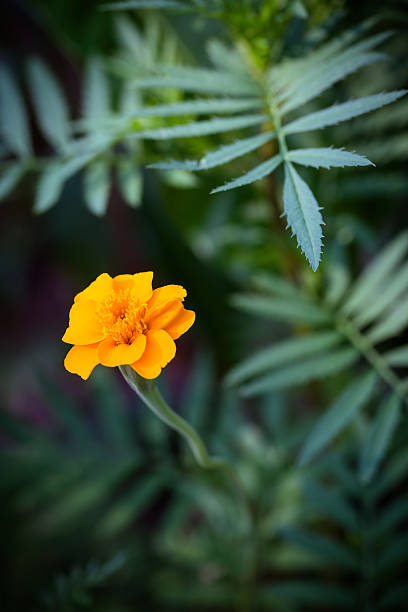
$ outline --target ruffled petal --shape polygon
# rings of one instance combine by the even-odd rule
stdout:
[[[146,303],[151,297],[153,292],[152,285],[153,275],[152,271],[138,273],[133,275],[134,281],[134,285],[132,290],[132,294],[140,299],[140,304]]]
[[[95,366],[99,364],[98,353],[98,349],[99,343],[95,343],[90,345],[80,346],[73,346],[65,357],[64,364],[65,368],[71,373],[77,374],[85,380],[88,379]]]
[[[145,321],[149,329],[154,330],[161,329],[165,329],[179,313],[183,308],[182,302],[180,300],[176,300],[176,301],[165,303],[157,307],[150,311],[148,311],[145,317]]]
[[[139,298],[140,304],[147,302],[152,295],[152,288],[153,272],[149,271],[147,272],[137,273],[132,275],[128,274],[119,275],[113,278],[113,284],[114,290],[118,292],[123,290],[130,289],[133,296]]]
[[[140,333],[131,345],[127,344],[117,344],[111,339],[107,339],[100,343],[98,350],[98,357],[102,365],[110,367],[115,367],[121,365],[129,365],[140,358],[145,350],[146,344],[146,336]]]
[[[140,359],[131,365],[138,374],[145,378],[152,379],[157,377],[160,373],[162,368],[174,357],[176,350],[175,343],[164,330],[158,330],[154,331],[149,331],[146,336],[147,340],[145,351]]]
[[[69,316],[69,326],[61,340],[69,344],[88,345],[103,340],[104,338],[101,325],[96,312],[98,305],[94,300],[89,300],[84,298],[75,302],[71,308]]]
[[[113,287],[114,291],[119,292],[128,289],[132,289],[134,285],[134,275],[128,274],[121,274],[123,275],[118,275],[113,278]]]
[[[105,300],[113,290],[113,286],[112,279],[109,274],[103,273],[96,278],[88,287],[81,292],[76,295],[74,299],[75,303],[79,300],[84,298],[94,300],[98,302]]]
[[[195,320],[195,312],[193,311],[182,308],[174,318],[170,322],[165,328],[166,332],[174,339],[178,338],[188,330],[193,324]]]
[[[179,285],[165,285],[167,286],[160,287],[154,290],[148,304],[149,311],[159,306],[167,303],[171,301],[182,300],[186,297],[187,293],[183,287]]]

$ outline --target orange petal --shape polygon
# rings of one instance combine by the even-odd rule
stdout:
[[[164,330],[157,330],[155,331],[149,331],[146,336],[147,340],[145,352],[141,358],[132,365],[136,372],[145,378],[151,379],[157,377],[160,373],[162,368],[174,357],[176,350],[175,343]]]
[[[139,298],[141,304],[147,302],[151,297],[153,292],[152,287],[153,273],[152,271],[138,273],[133,275],[134,281],[134,286],[132,292],[133,295]]]
[[[146,347],[146,336],[140,333],[131,345],[125,344],[117,344],[111,339],[107,339],[99,344],[98,357],[102,365],[110,367],[115,367],[121,365],[130,365],[141,357]]]
[[[165,303],[146,313],[144,319],[149,329],[155,330],[160,329],[165,329],[183,308],[182,302],[179,300],[176,301]]]
[[[73,346],[65,357],[64,365],[67,370],[72,373],[77,374],[85,380],[88,379],[95,366],[99,364],[99,360],[97,354],[99,343],[95,343],[90,345],[80,346]]]
[[[97,307],[97,302],[83,298],[75,302],[71,308],[69,316],[69,326],[62,339],[63,341],[71,344],[86,345],[101,341],[104,337],[100,323],[96,313]]]
[[[174,339],[178,338],[190,328],[193,324],[195,320],[195,311],[187,310],[183,308],[172,320],[165,328],[168,334]]]
[[[149,310],[157,307],[168,302],[176,300],[181,300],[185,298],[187,294],[186,290],[182,286],[178,285],[165,285],[167,286],[160,287],[154,290],[152,295],[148,303]]]
[[[74,301],[77,302],[78,300],[83,298],[90,299],[97,301],[102,301],[107,298],[113,289],[112,279],[109,274],[103,273],[96,278],[88,287],[81,292],[76,295]]]
[[[122,290],[129,289],[133,288],[134,284],[134,280],[133,275],[129,274],[121,274],[123,275],[118,275],[113,278],[113,287],[116,292],[118,292]]]

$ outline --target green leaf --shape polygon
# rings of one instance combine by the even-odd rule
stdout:
[[[58,200],[62,192],[65,181],[65,177],[60,163],[56,162],[48,167],[41,175],[38,182],[36,191],[34,207],[33,209],[36,214],[40,214],[49,210]]]
[[[195,429],[202,430],[208,416],[208,411],[211,404],[214,382],[214,365],[210,353],[206,351],[198,353],[192,367],[182,399],[182,408],[187,420]]]
[[[110,188],[110,169],[108,163],[104,160],[98,160],[89,165],[86,169],[84,175],[84,195],[85,203],[89,211],[98,216],[103,216],[105,213],[107,208]]]
[[[238,117],[226,118],[222,119],[218,118],[168,127],[133,132],[127,137],[141,139],[141,138],[157,140],[166,140],[174,138],[185,138],[201,136],[225,132],[233,130],[240,129],[260,124],[267,119],[267,115],[255,114],[253,115],[242,115]]]
[[[218,70],[225,71],[240,73],[248,74],[248,71],[244,61],[239,52],[234,49],[225,45],[220,41],[216,39],[211,39],[206,46],[207,53],[211,61]]]
[[[0,177],[0,200],[6,198],[9,194],[16,186],[26,172],[25,166],[20,163],[16,162],[14,163],[10,163],[2,173]]]
[[[22,95],[16,82],[12,74],[5,66],[0,66],[0,132],[5,144],[11,152],[20,157],[29,156],[32,152],[28,119],[25,106]]]
[[[97,153],[93,151],[83,154],[79,153],[74,157],[62,162],[52,162],[41,175],[38,182],[37,187],[34,207],[33,209],[36,215],[47,211],[57,202],[61,194],[65,182],[91,160]]]
[[[257,181],[272,173],[279,165],[282,161],[282,156],[278,154],[262,163],[240,177],[229,182],[217,188],[213,189],[210,193],[212,194],[237,188]]]
[[[383,356],[386,361],[390,365],[397,367],[408,367],[408,346],[403,346],[391,350],[384,354]]]
[[[381,284],[380,293],[372,303],[363,310],[357,314],[355,321],[359,326],[364,326],[371,322],[381,315],[384,311],[403,295],[408,290],[408,263],[403,265]]]
[[[332,320],[330,314],[323,310],[313,303],[302,298],[300,294],[296,301],[292,298],[287,299],[262,296],[255,294],[234,294],[231,299],[231,304],[235,307],[248,313],[288,322],[293,323],[297,323],[326,324]]]
[[[408,325],[408,304],[407,300],[403,300],[403,301],[387,311],[385,315],[378,322],[378,323],[367,332],[367,336],[370,341],[374,343],[381,342],[392,337],[398,336]]]
[[[301,77],[296,84],[296,87],[286,103],[283,104],[280,110],[282,115],[302,106],[316,97],[324,91],[340,80],[364,66],[369,65],[377,61],[384,60],[385,56],[379,53],[367,53],[345,58],[342,56],[335,61],[328,62],[322,71],[321,66],[315,68]]]
[[[348,297],[343,307],[344,313],[349,314],[365,308],[370,305],[380,292],[380,288],[387,279],[393,275],[394,268],[406,253],[408,249],[408,232],[403,232],[397,237],[384,249],[380,253],[366,269],[352,288]]]
[[[82,111],[83,115],[88,121],[92,125],[98,126],[110,113],[110,99],[109,84],[103,66],[102,62],[98,57],[93,57],[88,61],[86,69],[83,87],[83,107]]]
[[[342,298],[350,282],[350,276],[347,267],[339,263],[334,262],[328,267],[327,278],[327,286],[325,296],[325,302],[331,306],[335,306]]]
[[[348,387],[334,402],[324,414],[320,417],[306,441],[299,455],[299,465],[303,466],[310,462],[319,453],[348,425],[356,415],[361,408],[367,403],[374,389],[376,382],[376,375],[371,372],[359,378]]]
[[[400,416],[400,399],[395,395],[391,395],[387,400],[382,403],[363,444],[360,463],[360,478],[363,483],[369,482],[377,471],[379,463],[382,461],[391,442],[394,431]]]
[[[386,93],[382,93],[365,97],[355,100],[340,104],[337,104],[323,110],[306,115],[284,126],[283,130],[285,134],[291,134],[319,129],[345,121],[376,109],[393,102],[406,94],[408,90],[402,90]]]
[[[275,132],[262,133],[245,139],[238,140],[231,144],[223,146],[216,150],[207,153],[199,160],[174,161],[157,163],[149,166],[150,168],[167,169],[206,170],[221,165],[246,154],[258,148],[271,140],[274,136]]]
[[[298,528],[286,528],[279,531],[285,540],[299,546],[307,552],[320,558],[326,561],[348,569],[357,569],[359,566],[359,561],[346,546],[330,538]]]
[[[69,112],[64,94],[59,84],[54,76],[42,61],[38,59],[33,59],[29,61],[27,69],[29,85],[38,123],[44,136],[57,150],[61,149],[64,150],[69,140],[70,133],[69,124]]]
[[[271,610],[278,609],[294,611],[295,610],[316,609],[328,607],[331,609],[350,610],[356,610],[356,595],[351,589],[324,583],[315,579],[299,580],[288,579],[283,581],[274,581],[271,586],[261,587],[258,591],[257,596],[263,604],[262,609]],[[286,607],[281,606],[283,601],[286,606]]]
[[[386,508],[378,518],[373,529],[373,535],[377,538],[381,538],[385,536],[389,536],[399,527],[401,523],[405,522],[408,512],[408,495],[400,495],[390,504]]]
[[[165,117],[189,115],[218,113],[221,114],[232,114],[237,112],[259,108],[263,105],[259,98],[219,98],[217,99],[211,99],[195,100],[170,104],[150,106],[151,107],[142,107],[125,119],[133,118],[135,119],[147,117]]]
[[[359,357],[359,353],[355,350],[351,348],[345,348],[329,353],[322,353],[309,359],[277,369],[273,373],[261,377],[240,388],[240,392],[247,397],[257,395],[277,389],[290,388],[299,385],[337,373],[349,367],[357,361]]]
[[[289,161],[307,166],[311,166],[317,168],[323,167],[328,169],[331,167],[362,166],[375,165],[365,157],[342,149],[326,148],[318,148],[309,148],[297,149],[289,151],[286,157]]]
[[[321,226],[323,222],[318,203],[310,189],[303,179],[299,175],[290,163],[285,163],[285,176],[283,194],[284,206],[284,210],[287,217],[288,224],[297,238],[298,244],[308,260],[313,270],[316,271],[319,264],[322,244],[322,231]]]
[[[399,534],[398,537],[390,541],[382,554],[380,554],[376,564],[378,571],[382,574],[397,566],[398,569],[408,557],[408,532],[403,534]]]
[[[226,384],[232,386],[242,383],[245,379],[286,363],[301,359],[320,352],[339,344],[342,340],[342,336],[336,332],[322,332],[305,335],[304,337],[294,338],[279,342],[258,352],[245,360],[233,368],[227,375],[225,379]]]
[[[201,68],[195,68],[180,66],[164,66],[162,69],[162,76],[144,77],[139,78],[133,82],[135,87],[140,88],[173,88],[196,93],[235,95],[260,95],[261,93],[259,85],[251,79],[224,71],[212,70]]]
[[[140,168],[136,161],[131,158],[127,158],[120,161],[117,171],[120,190],[125,201],[131,206],[135,208],[139,206],[142,201],[143,179],[142,173]]]

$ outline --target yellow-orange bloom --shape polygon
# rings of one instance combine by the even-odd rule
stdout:
[[[62,339],[66,343],[73,344],[64,361],[65,369],[87,379],[96,365],[100,364],[110,367],[130,364],[138,374],[147,379],[157,378],[163,367],[173,359],[176,351],[175,340],[190,328],[195,319],[195,312],[185,309],[182,303],[186,295],[185,289],[178,285],[168,285],[152,290],[153,271],[134,274],[123,274],[113,278],[104,272],[83,291],[76,295],[69,316],[69,325]]]

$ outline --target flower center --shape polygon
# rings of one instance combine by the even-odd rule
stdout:
[[[105,337],[111,337],[118,344],[131,344],[139,334],[144,333],[148,329],[144,319],[147,309],[147,303],[140,304],[137,297],[132,296],[130,289],[125,289],[119,292],[111,294],[105,301],[101,303],[98,309],[98,317]]]

